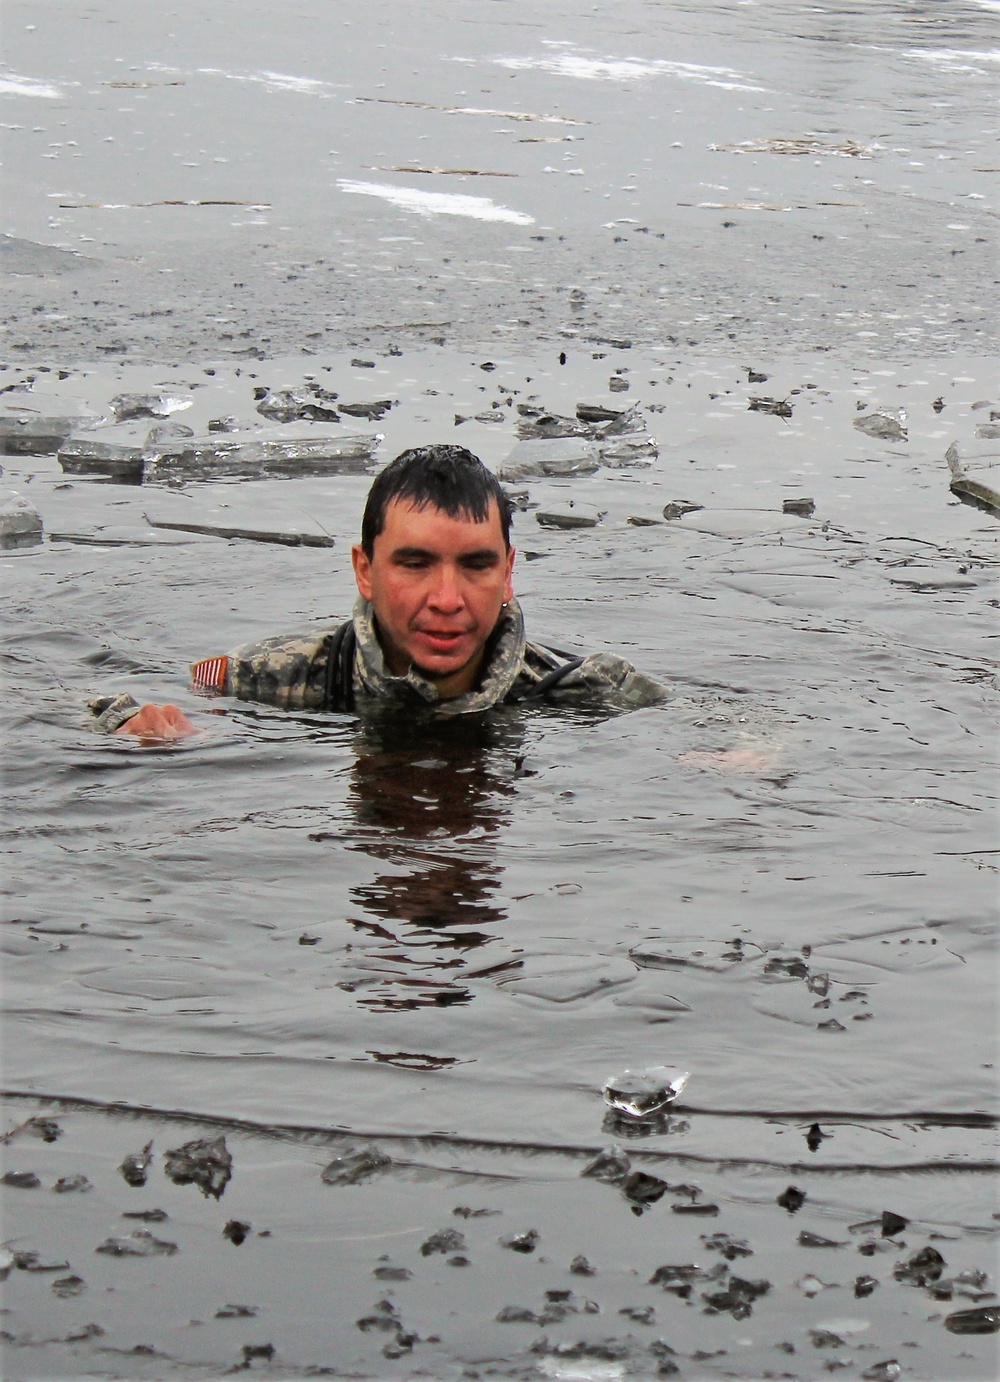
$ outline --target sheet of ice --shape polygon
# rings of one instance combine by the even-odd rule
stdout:
[[[62,95],[60,89],[47,82],[11,73],[0,76],[0,94],[8,94],[51,99],[59,99]]]
[[[233,72],[218,68],[198,68],[199,74],[222,76],[229,80],[261,84],[271,91],[287,91],[307,95],[330,96],[334,89],[333,85],[322,80],[265,70],[253,72]]]
[[[537,70],[584,80],[633,81],[660,75],[668,75],[686,81],[692,81],[729,90],[764,91],[765,87],[753,83],[744,75],[732,69],[659,59],[649,60],[634,58],[601,58],[567,49],[556,53],[534,57],[503,57],[494,59],[495,64],[515,70]]]
[[[904,53],[905,57],[918,59],[951,74],[970,73],[985,75],[991,71],[990,64],[1000,63],[1000,48],[983,50],[941,49],[922,50],[912,48]]]
[[[403,209],[425,216],[438,214],[464,216],[479,220],[503,222],[519,225],[534,224],[533,216],[496,204],[486,197],[464,194],[429,192],[420,189],[344,179],[338,179],[338,185],[343,192],[379,197]]]

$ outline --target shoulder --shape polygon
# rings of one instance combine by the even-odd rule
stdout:
[[[228,654],[231,661],[274,664],[286,661],[311,661],[323,653],[338,626],[324,625],[274,635],[241,645]]]
[[[321,707],[325,699],[325,671],[330,642],[339,625],[320,625],[278,634],[240,645],[224,657],[196,664],[192,670],[193,680],[200,689],[222,691],[239,699],[273,704],[285,709],[315,709]]]

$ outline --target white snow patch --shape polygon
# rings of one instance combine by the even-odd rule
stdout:
[[[479,220],[524,225],[534,224],[534,217],[497,204],[486,197],[464,194],[429,192],[421,189],[345,179],[338,179],[338,185],[343,192],[379,197],[402,209],[426,216],[442,214],[464,216]]]

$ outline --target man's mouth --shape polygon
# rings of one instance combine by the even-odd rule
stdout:
[[[467,630],[436,630],[422,629],[417,631],[418,636],[429,649],[438,652],[451,652],[467,635]]]

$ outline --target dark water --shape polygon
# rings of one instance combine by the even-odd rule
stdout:
[[[119,391],[163,388],[194,403],[177,416],[199,430],[222,414],[255,423],[253,388],[316,380],[348,401],[390,397],[378,458],[423,441],[459,439],[497,466],[512,448],[517,401],[571,413],[578,401],[638,404],[661,452],[653,465],[525,484],[533,505],[582,499],[605,513],[596,529],[558,533],[518,514],[516,583],[532,635],[571,649],[619,649],[675,690],[670,704],[620,717],[515,710],[441,727],[278,713],[189,695],[189,661],[307,621],[344,618],[353,599],[349,560],[367,476],[128,486],[66,476],[54,457],[4,457],[4,486],[32,499],[45,519],[44,544],[4,556],[5,1082],[9,1129],[41,1110],[64,1129],[52,1145],[18,1132],[5,1164],[40,1175],[40,1189],[5,1189],[5,1242],[86,1279],[82,1295],[63,1298],[44,1271],[11,1271],[5,1376],[216,1376],[241,1363],[268,1375],[651,1376],[670,1355],[685,1377],[861,1375],[882,1362],[935,1382],[995,1375],[994,1337],[952,1334],[944,1316],[993,1301],[995,1261],[997,521],[949,494],[946,448],[986,484],[996,472],[992,213],[986,200],[995,6],[629,5],[578,15],[503,5],[428,9],[420,36],[335,10],[176,11],[167,38],[135,10],[110,4],[64,16],[76,44],[28,9],[11,8],[10,70],[60,94],[10,94],[9,159],[24,175],[8,212],[12,359],[2,380],[104,410]],[[116,690],[182,703],[205,731],[183,747],[142,749],[89,732],[86,698]],[[692,1072],[675,1115],[641,1139],[608,1124],[600,1086],[614,1072],[668,1062]],[[659,1265],[724,1262],[714,1232],[748,1242],[731,1273],[772,1283],[747,1316],[647,1284]],[[169,504],[201,520],[322,525],[333,551],[154,531],[144,517]],[[489,198],[490,205],[415,210],[339,183],[418,184],[373,166],[497,167],[502,153],[521,181],[423,174],[421,190]],[[165,1150],[222,1129],[235,1162],[219,1204],[163,1176]],[[614,1140],[674,1189],[638,1216],[620,1190],[579,1177],[590,1155]],[[93,1253],[106,1236],[136,1229],[120,1212],[157,1205],[171,1218],[144,1226],[181,1252],[138,1262]],[[375,1140],[394,1165],[360,1187],[323,1186],[318,1172],[339,1151]],[[51,212],[51,200],[120,203],[223,196],[271,203],[260,211],[192,206]],[[382,100],[563,115],[585,127],[430,112]],[[897,1281],[892,1271],[928,1245],[944,1255],[943,1288]],[[708,144],[810,136],[813,154],[708,151]],[[128,1189],[115,1167],[152,1138],[155,1158],[147,1192]],[[444,1226],[465,1234],[468,1269],[419,1247]],[[852,425],[878,408],[902,418],[905,439],[877,441]],[[888,1208],[911,1222],[893,1239],[856,1227]],[[637,527],[677,498],[705,505],[683,520]],[[497,1239],[534,1226],[537,1252],[517,1255]],[[405,1324],[357,1327],[386,1298]],[[87,1174],[92,1193],[53,1195],[58,1176]],[[231,268],[243,257],[254,290],[233,300]],[[790,418],[748,409],[759,394],[790,403]],[[795,1216],[774,1203],[791,1182],[808,1194]],[[689,1185],[718,1216],[679,1214]],[[783,499],[814,498],[812,519],[782,514]],[[221,1236],[230,1218],[253,1225],[240,1248]],[[412,1279],[371,1278],[384,1253]],[[320,260],[334,264],[337,291],[318,290]],[[526,1323],[495,1322],[510,1303],[532,1310]],[[593,1279],[568,1272],[578,1252],[599,1268]],[[575,1292],[562,1317],[545,1291]],[[259,1313],[215,1320],[234,1301]],[[578,143],[518,144],[540,132]]]

